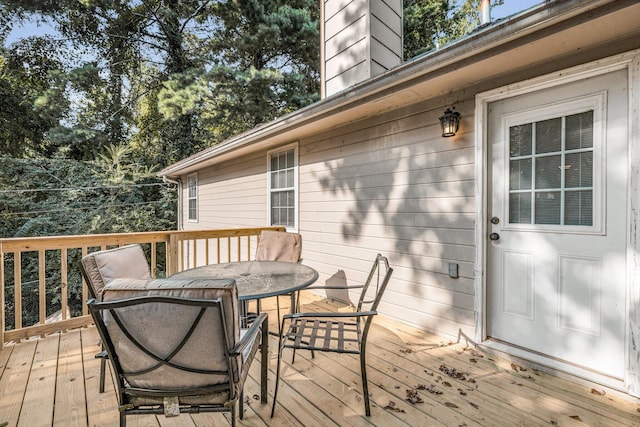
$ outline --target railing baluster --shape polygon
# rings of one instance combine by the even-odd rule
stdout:
[[[18,329],[22,328],[22,289],[21,266],[21,261],[22,257],[20,251],[15,251],[14,254],[14,297],[15,317],[14,328]]]
[[[85,280],[83,276],[82,278],[82,300],[83,302],[82,307],[82,311],[83,315],[88,315],[88,309],[86,304],[83,303],[88,300],[88,285]],[[88,249],[85,245],[82,248],[82,257],[83,257],[88,254]]]
[[[5,314],[5,273],[4,264],[5,262],[4,251],[1,241],[0,243],[0,306],[2,309],[0,312],[0,352],[4,347],[4,332],[6,327]]]
[[[38,272],[39,294],[39,324],[46,324],[46,275],[45,254],[45,250],[41,248],[38,252],[38,266],[39,270]],[[41,337],[45,337],[42,334]]]
[[[193,239],[192,241],[193,243],[193,266],[194,268],[198,266],[198,247],[197,240]]]
[[[157,278],[157,269],[156,248],[156,244],[155,242],[151,242],[151,250],[150,248],[151,256],[151,274],[153,278]]]
[[[68,317],[67,315],[68,307],[68,270],[67,266],[68,258],[68,252],[67,248],[62,248],[60,252],[61,268],[61,319],[65,321]]]

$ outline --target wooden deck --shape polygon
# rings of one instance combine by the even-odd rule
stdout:
[[[289,365],[291,359],[287,353],[275,417],[269,418],[271,404],[263,405],[253,397],[259,394],[259,360],[254,361],[245,389],[246,401],[244,419],[238,424],[251,426],[473,426],[640,426],[640,402],[623,398],[594,385],[580,385],[465,347],[463,343],[451,343],[380,316],[372,327],[368,357],[372,415],[365,418],[362,401],[358,359],[354,356],[317,354],[313,360],[303,352],[298,352],[295,365]],[[90,327],[7,345],[0,355],[0,426],[117,426],[118,415],[113,384],[108,380],[105,394],[98,393],[99,362],[93,358],[99,348],[97,331]],[[129,426],[203,426],[228,425],[230,421],[221,414],[198,414],[166,419],[162,416],[132,416],[127,418]],[[303,303],[306,311],[335,309],[336,305],[306,293]],[[271,337],[269,391],[273,393],[277,338]]]

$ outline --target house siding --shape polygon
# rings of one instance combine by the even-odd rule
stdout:
[[[443,109],[426,110],[424,105],[374,118],[300,142],[300,229],[303,234],[305,260],[318,262],[321,280],[336,273],[336,267],[344,269],[347,279],[361,280],[368,264],[378,251],[386,254],[394,265],[394,277],[381,306],[381,311],[408,323],[446,335],[455,336],[460,328],[473,333],[474,221],[474,173],[475,167],[472,122],[466,123],[462,132],[454,139],[442,139],[437,119]],[[468,117],[473,117],[473,101],[457,103],[457,107]],[[449,262],[459,265],[459,278],[449,278],[448,273]],[[351,262],[359,266],[354,272],[349,269]]]
[[[303,259],[320,273],[319,283],[345,282],[355,284],[365,279],[373,259],[378,251],[388,256],[395,270],[393,279],[380,309],[385,314],[427,330],[454,337],[461,327],[468,334],[473,334],[474,316],[474,176],[475,169],[472,120],[466,121],[458,137],[445,139],[440,136],[438,118],[444,107],[431,108],[418,106],[371,118],[299,141],[299,230],[303,237]],[[187,229],[267,226],[266,162],[267,151],[261,152],[201,169],[199,173],[199,220],[198,224],[184,223]],[[473,99],[455,104],[464,117],[473,117]],[[459,264],[459,278],[448,276],[449,263]]]

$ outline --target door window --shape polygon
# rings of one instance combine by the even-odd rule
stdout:
[[[594,227],[594,109],[572,114],[564,115],[508,126],[508,212],[509,224],[520,224],[562,226]]]

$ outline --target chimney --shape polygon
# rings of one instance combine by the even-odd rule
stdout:
[[[491,23],[490,10],[490,0],[481,0],[480,9],[480,26],[484,26],[489,24]]]
[[[321,97],[324,98],[378,75],[402,63],[403,49],[402,31],[403,27],[402,16],[403,4],[402,0],[321,0],[321,37],[322,41],[321,58]]]

